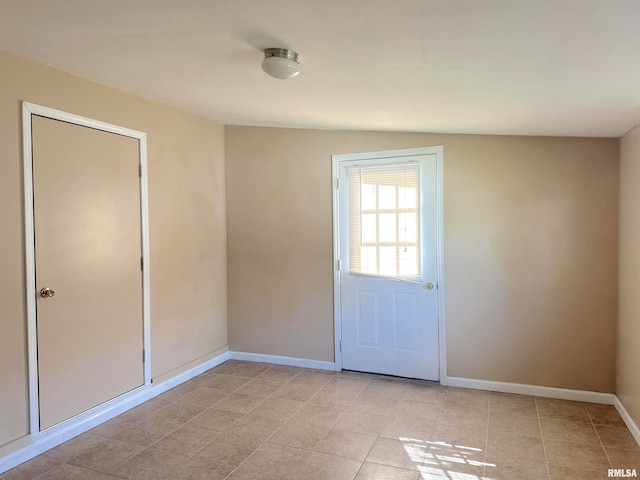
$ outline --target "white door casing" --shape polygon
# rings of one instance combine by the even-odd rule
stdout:
[[[336,352],[336,368],[432,380],[446,379],[446,362],[444,328],[444,285],[442,260],[442,146],[413,149],[333,156],[334,194],[334,303]],[[407,226],[415,225],[415,207],[419,207],[420,219],[417,233],[407,233]],[[407,199],[407,191],[420,196],[418,200]],[[407,180],[412,174],[418,183],[411,187]],[[417,264],[416,271],[410,266]]]
[[[34,189],[35,182],[34,173],[34,144],[33,130],[36,119],[43,126],[49,121],[56,132],[55,128],[62,128],[59,132],[63,135],[71,135],[69,139],[73,138],[73,131],[80,133],[87,132],[90,138],[107,140],[110,144],[123,146],[128,145],[125,150],[131,153],[134,170],[130,169],[129,163],[124,164],[125,170],[138,177],[136,169],[139,162],[139,204],[135,199],[135,194],[130,200],[138,204],[139,215],[133,214],[130,221],[139,222],[139,232],[134,233],[133,248],[128,255],[135,261],[135,243],[140,245],[141,262],[145,265],[137,281],[138,285],[142,284],[140,291],[136,285],[135,274],[135,268],[127,268],[131,276],[133,273],[131,288],[140,292],[131,296],[134,315],[136,310],[135,303],[141,302],[139,309],[139,328],[143,332],[129,330],[133,338],[138,338],[138,344],[141,351],[129,360],[125,360],[126,365],[132,362],[137,363],[143,368],[138,381],[134,375],[124,382],[124,388],[115,387],[110,390],[98,384],[87,391],[90,397],[95,393],[91,390],[104,390],[104,395],[97,394],[94,398],[104,398],[103,402],[111,403],[127,396],[127,390],[131,393],[139,388],[143,388],[151,384],[150,369],[150,338],[149,333],[150,325],[149,308],[150,304],[149,291],[149,269],[148,212],[146,162],[146,134],[141,132],[94,120],[41,106],[23,102],[23,141],[24,163],[25,198],[26,283],[27,302],[29,370],[30,428],[32,437],[38,436],[43,431],[51,432],[65,429],[73,422],[83,418],[88,418],[98,413],[104,406],[87,404],[85,411],[65,409],[71,413],[72,419],[64,414],[65,408],[61,409],[61,416],[57,413],[53,415],[49,414],[47,419],[41,426],[41,421],[43,412],[41,402],[39,376],[43,370],[39,365],[38,346],[37,300],[43,300],[41,304],[45,309],[44,314],[51,310],[53,303],[46,304],[49,300],[40,298],[39,290],[42,285],[36,285],[36,281],[42,281],[36,277],[36,254],[38,247],[35,240],[34,203],[35,194]],[[118,292],[124,287],[123,293],[127,291],[125,286],[111,280],[111,283],[115,289],[111,293]],[[96,211],[92,213],[87,210],[87,205],[86,211],[97,219],[101,217],[106,220],[104,212]],[[41,205],[41,214],[45,213],[55,205]],[[87,305],[98,302],[101,297],[100,292],[95,292],[97,297],[84,307],[86,312]],[[86,327],[80,322],[78,331],[70,332],[76,335]],[[49,229],[53,232],[59,230],[54,222]],[[102,237],[98,232],[90,234],[95,238]],[[40,147],[41,154],[46,151],[47,142],[38,144],[46,145],[44,150]],[[73,130],[79,127],[87,127],[88,130]],[[97,275],[97,272],[90,272],[88,278]],[[55,204],[57,200],[54,192],[54,197],[49,197]],[[108,301],[117,302],[118,298],[109,298]],[[49,388],[49,392],[59,395],[56,391]],[[61,150],[59,154],[66,155],[66,150]],[[48,182],[40,184],[49,188]],[[74,340],[70,339],[70,345],[74,345]],[[112,234],[120,231],[111,229]],[[111,243],[105,238],[105,245]],[[129,190],[133,186],[129,180]],[[108,208],[109,201],[103,205]],[[85,240],[90,236],[84,234]],[[46,178],[41,176],[40,182]],[[62,297],[58,297],[60,301],[64,301]],[[96,225],[101,225],[100,219]],[[73,202],[66,205],[73,206]],[[69,301],[68,294],[65,300]],[[92,137],[90,132],[95,132]],[[121,368],[126,368],[124,363]],[[88,235],[91,231],[85,231]],[[40,248],[45,247],[41,243]],[[108,279],[105,285],[109,285]],[[47,325],[49,329],[53,325]],[[135,348],[135,342],[131,348]],[[138,362],[142,358],[142,364]],[[63,243],[61,247],[66,248]],[[113,138],[109,134],[114,134]],[[56,251],[60,250],[59,246]]]

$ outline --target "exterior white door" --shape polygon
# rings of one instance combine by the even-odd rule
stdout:
[[[439,377],[437,266],[438,211],[437,182],[438,149],[433,149],[433,153],[403,155],[398,152],[372,154],[369,158],[350,159],[350,155],[339,156],[337,162],[338,186],[338,217],[339,269],[342,367],[346,369],[438,381]]]

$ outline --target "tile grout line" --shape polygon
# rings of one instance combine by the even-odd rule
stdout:
[[[284,418],[283,423],[279,426],[274,431],[259,442],[255,450],[250,453],[238,466],[227,465],[219,462],[213,457],[210,458],[211,462],[223,465],[231,470],[225,478],[229,479],[238,469],[275,435],[296,415],[303,409],[309,405],[323,406],[329,408],[341,408],[342,410],[318,441],[309,449],[301,447],[290,447],[303,451],[309,452],[309,454],[286,478],[291,478],[298,474],[304,465],[308,463],[309,457],[314,452],[321,454],[323,453],[315,450],[318,446],[336,426],[343,419],[349,417],[348,411],[354,404],[361,394],[366,390],[369,385],[373,387],[378,385],[372,385],[372,381],[379,377],[374,375],[368,375],[360,377],[363,381],[353,383],[359,388],[354,388],[354,395],[344,404],[337,403],[338,407],[327,404],[337,399],[342,402],[342,396],[338,396],[334,398],[329,394],[327,403],[312,403],[313,399],[318,397],[323,389],[333,382],[339,380],[339,375],[331,374],[326,379],[318,377],[318,383],[315,383],[315,379],[308,385],[313,385],[318,388],[307,400],[303,401],[298,400],[301,404],[291,416],[286,416],[289,412],[285,410],[285,416],[273,417],[265,417],[277,420]],[[256,375],[252,376],[242,376],[234,375],[233,371],[244,364],[250,364],[247,362],[242,362],[230,368],[225,369],[216,375],[221,375],[241,378],[245,383],[233,390],[224,391],[216,388],[225,394],[225,396],[205,408],[197,414],[191,417],[186,421],[180,421],[180,424],[167,433],[156,439],[149,445],[143,445],[136,443],[130,443],[143,449],[136,454],[113,467],[107,472],[98,471],[93,468],[69,463],[84,452],[93,447],[86,449],[63,461],[50,457],[43,453],[42,456],[58,463],[57,464],[34,477],[30,476],[28,478],[34,480],[44,478],[51,471],[64,465],[85,470],[91,472],[113,476],[114,480],[120,476],[114,473],[109,473],[114,471],[122,465],[137,457],[137,456],[154,449],[176,453],[181,453],[170,449],[165,450],[154,446],[161,440],[172,434],[203,413],[215,408],[218,404],[239,391],[258,380],[265,382],[269,380],[261,379],[260,377],[273,369],[277,369],[279,366],[265,364],[261,362],[265,369]],[[212,440],[206,441],[205,445],[197,449],[194,453],[188,454],[184,454],[184,459],[179,462],[186,462],[190,460],[205,448],[234,426],[240,423],[264,404],[271,399],[277,399],[294,400],[293,398],[279,397],[275,396],[307,371],[312,371],[313,369],[300,368],[292,377],[288,378],[286,372],[275,372],[274,379],[279,377],[278,384],[283,378],[287,378],[277,389],[263,396],[263,392],[269,392],[271,388],[275,388],[276,381],[272,382],[274,386],[267,388],[259,395],[251,393],[245,393],[254,397],[263,397],[260,401],[249,410],[245,412],[235,412],[243,414],[220,432],[214,428],[209,429],[211,433],[216,435]],[[182,418],[181,414],[186,412],[179,410],[174,413],[176,417],[171,417],[169,407],[178,406],[184,401],[186,397],[200,390],[215,387],[209,387],[210,383],[215,380],[212,378],[206,382],[203,380],[199,382],[195,382],[191,384],[191,390],[184,388],[178,393],[167,398],[167,404],[157,409],[151,408],[149,413],[140,417],[130,416],[136,419],[129,424],[125,421],[114,425],[111,430],[116,431],[116,436],[123,431],[125,431],[143,421],[152,419],[166,411],[165,418]],[[542,434],[541,415],[540,404],[542,399],[538,397],[533,396],[538,426],[540,431],[547,474],[547,478],[551,478],[549,459],[544,435]],[[494,405],[497,407],[496,398],[493,398],[492,392],[489,392],[489,396],[488,407],[486,413],[487,424],[485,434],[485,445],[483,474],[487,475],[487,465],[489,438],[489,424]],[[582,404],[585,410],[589,419],[589,424],[596,430],[596,434],[600,445],[604,452],[610,466],[613,465],[612,461],[604,445],[602,436],[598,430],[594,419],[596,414],[591,414],[586,404]],[[367,458],[376,442],[381,436],[383,429],[379,429],[376,434],[365,434],[375,438],[375,439],[354,475],[357,476],[362,469]],[[392,391],[380,390],[380,391],[373,389],[370,393],[375,397],[380,397],[391,398],[399,402],[403,400],[403,395],[397,396],[391,396]],[[432,427],[436,428],[442,415],[443,407],[446,403],[441,402],[436,404],[440,406]],[[118,441],[126,443],[126,440],[118,440],[111,437],[93,434],[100,438],[100,442],[112,440]],[[339,453],[331,453],[330,455],[334,455],[338,457],[358,461],[358,459],[348,457],[344,457]],[[425,466],[426,457],[423,456],[420,466]],[[166,478],[166,475],[159,474],[158,480]],[[252,373],[249,368],[242,373]],[[368,410],[358,410],[357,412],[366,413]],[[430,437],[431,439],[435,434],[435,430],[433,430]],[[393,414],[381,414],[384,416],[393,416]],[[351,432],[350,426],[344,431]],[[282,447],[289,447],[289,445],[283,444]],[[451,391],[457,390],[457,388],[452,388]],[[579,465],[574,467],[579,470]],[[206,401],[206,395],[202,398]],[[202,403],[199,407],[205,407]],[[353,433],[365,433],[353,431]],[[419,468],[418,474],[419,476],[421,471]],[[217,426],[215,422],[211,425]],[[169,398],[174,398],[174,400],[169,400]],[[251,401],[247,403],[251,406]],[[162,433],[162,428],[160,428],[160,433]],[[144,441],[144,436],[140,439]],[[0,478],[4,478],[4,473]],[[110,429],[105,431],[109,433]],[[396,408],[400,407],[399,403]]]
[[[85,466],[78,468],[83,468],[87,470],[107,475],[112,475],[110,473],[125,463],[129,461],[148,450],[154,442],[150,445],[141,445],[116,439],[114,437],[118,435],[123,432],[119,432],[115,435],[110,437],[102,437],[104,441],[112,440],[113,441],[120,441],[126,443],[130,443],[133,445],[143,447],[143,450],[139,452],[133,456],[125,460],[114,466],[107,472],[101,472]],[[139,419],[135,420],[130,426],[123,430],[124,431],[134,426],[145,419],[147,419],[156,415],[162,411],[175,404],[179,400],[175,400],[171,401],[166,405],[143,416]],[[77,466],[69,463],[69,462],[84,453],[83,452],[66,461],[60,464],[68,464],[73,466]],[[179,426],[167,433],[168,435],[181,427]],[[129,411],[121,413],[123,415],[129,412]]]
[[[538,403],[538,397],[534,397],[534,400],[536,408],[536,416],[538,421],[538,425],[540,430],[540,436],[544,454],[545,460],[545,464],[547,472],[547,475],[549,479],[551,478],[549,462],[547,454],[547,448],[546,450],[544,435],[542,429],[540,413]]]
[[[204,410],[190,419],[186,422],[184,422],[166,435],[162,437],[155,442],[159,441],[177,430],[183,426],[187,423],[206,411],[213,408],[216,405],[224,400],[234,393],[235,393],[249,383],[250,383],[258,377],[245,377],[237,376],[240,378],[249,378],[250,380],[241,386],[232,391],[228,392],[226,396],[215,402]],[[192,391],[181,395],[181,397],[169,403],[169,404],[155,412],[150,413],[148,416],[150,417],[155,415],[172,405],[173,405],[186,396],[202,388],[207,388],[205,387],[199,386]],[[218,434],[211,440],[191,455],[187,455],[187,458],[185,459],[185,463],[195,457],[199,452],[205,448],[223,434],[223,432],[216,431]],[[136,456],[141,454],[148,450],[152,445],[147,445],[143,450],[133,457],[122,462],[111,469],[110,472],[114,471],[116,469],[120,466],[129,461]],[[274,367],[271,365],[258,375],[258,376]],[[245,414],[237,420],[238,422],[247,416],[249,412]],[[220,373],[224,375],[229,375],[224,373]],[[233,370],[234,366],[229,370]],[[109,475],[111,473],[106,473]]]
[[[226,479],[230,478],[233,473],[235,472],[265,444],[276,433],[288,422],[285,421],[284,423],[263,441],[260,444],[257,448],[236,466],[233,469],[225,478]],[[288,384],[295,378],[301,374],[303,370],[300,371],[300,372],[290,379],[288,380],[275,391],[265,397],[265,400],[258,405],[252,410],[248,412],[236,422],[234,424],[242,420],[247,416],[259,406],[266,402],[267,399],[271,398],[286,385]],[[247,384],[257,379],[261,375],[273,368],[276,365],[273,365],[263,372],[262,372],[257,376],[251,379]]]
[[[371,383],[371,380],[375,377],[369,377],[369,380],[365,383],[363,385],[359,392],[355,395],[341,416],[337,419],[332,428],[336,425],[339,420],[344,416],[351,405],[362,393],[367,386]],[[374,446],[377,441],[380,437],[380,430],[376,435],[374,442],[372,443],[360,464],[360,466],[354,476],[354,478],[358,476],[364,465],[367,458]]]
[[[270,435],[250,454],[238,465],[230,472],[226,478],[230,478],[233,473],[238,469],[262,447],[268,440],[270,438],[278,431],[282,428],[286,422],[284,422],[275,432]],[[272,397],[276,392],[280,390],[292,380],[299,375],[302,371],[291,379],[286,382],[279,388],[274,392],[266,397],[265,400]],[[239,421],[246,417],[250,412],[244,415]],[[256,377],[247,383],[250,383],[258,377]],[[265,372],[269,370],[268,368]],[[260,375],[262,375],[263,371]]]
[[[222,398],[208,407],[202,412],[191,419],[190,421],[196,418],[200,415],[209,410],[212,409],[219,403],[226,399],[233,394],[238,392],[242,388],[249,383],[255,379],[255,376],[252,380],[251,377],[239,377],[242,378],[251,378],[247,382],[234,390],[228,392],[228,395]],[[207,443],[202,447],[192,454],[188,459],[190,459],[211,443],[221,435],[224,433],[216,430],[220,434]],[[242,417],[241,417],[236,421],[239,421],[246,417],[247,413],[244,413]],[[265,371],[269,370],[272,367],[268,367]],[[227,374],[222,373],[223,376]]]
[[[491,413],[492,395],[490,390],[489,395],[489,400],[487,416],[487,425],[485,435],[485,448],[483,462],[484,463],[483,468],[483,477],[487,477],[487,465],[488,461],[487,459],[489,443],[489,425]]]
[[[224,372],[233,370],[233,368],[223,370],[220,375],[234,376],[239,378],[248,379],[246,383],[236,388],[235,390],[229,391],[227,395],[208,407],[202,412],[188,421],[190,421],[205,412],[213,408],[218,404],[242,388],[256,379],[260,375],[273,368],[275,365],[271,365],[255,377],[244,377],[235,375],[231,375]],[[192,459],[200,452],[220,437],[224,432],[214,430],[219,434],[189,456],[185,461],[186,462]],[[246,417],[249,412],[242,415],[235,423],[240,421]],[[230,473],[229,475],[235,471],[236,466]],[[216,367],[210,370],[212,372]],[[232,465],[226,465],[230,467]]]
[[[584,407],[590,420],[590,422],[595,431],[601,446],[609,463],[609,467],[613,469],[613,464],[605,447],[599,432],[588,409],[589,408]]]
[[[72,467],[79,468],[92,472],[105,475],[114,476],[112,472],[122,465],[152,448],[154,444],[174,432],[205,411],[210,409],[233,393],[237,392],[241,388],[245,386],[243,385],[229,392],[226,396],[219,400],[185,422],[181,422],[178,426],[148,445],[143,445],[131,442],[128,442],[116,439],[113,437],[123,432],[119,432],[112,436],[105,436],[93,434],[101,438],[101,442],[108,441],[114,441],[126,443],[143,448],[140,452],[110,468],[108,472],[104,472],[85,466],[79,466],[69,463],[72,460],[83,454],[87,449],[64,461],[59,461],[54,458],[47,456],[46,452],[41,455],[58,463],[35,477],[31,477],[32,480],[39,478],[57,468],[63,465],[68,465]],[[169,407],[175,404],[186,396],[203,387],[199,386],[186,393],[181,393],[179,397],[168,401],[167,405],[151,412],[134,421],[122,431],[124,431],[145,420],[153,417]],[[193,457],[200,451],[220,436],[223,432],[218,432],[217,436],[194,453],[186,456],[185,462],[189,460]],[[256,379],[258,377],[240,377],[243,378],[249,378],[249,380],[245,385]],[[258,376],[276,366],[270,365],[264,370]],[[180,385],[173,388],[179,388],[184,385],[187,385],[192,379]],[[225,371],[232,370],[236,367],[223,370],[222,375]],[[246,413],[238,421],[242,420],[249,412]],[[125,415],[131,411],[121,413]],[[4,472],[0,477],[4,478]],[[90,430],[84,433],[88,433],[92,430]],[[212,368],[209,372],[213,372]]]
[[[319,445],[334,427],[342,416],[346,413],[349,407],[354,400],[361,394],[364,389],[370,382],[372,377],[368,377],[367,382],[364,382],[363,385],[358,392],[346,405],[344,410],[340,416],[334,421],[327,431],[319,441],[316,444],[312,450],[310,450],[312,453],[315,452],[315,448]],[[321,391],[323,387],[327,385],[332,381],[330,380],[311,397],[305,404],[305,406]],[[306,463],[306,459],[304,463],[303,461],[289,477],[292,478],[302,467]],[[364,464],[364,460],[363,460],[359,469],[362,468],[362,464]],[[324,406],[331,407],[326,405]]]
[[[237,466],[232,470],[226,478],[228,478],[239,468],[262,446],[267,443],[270,438],[271,438],[287,424],[290,419],[301,410],[310,403],[310,402],[320,390],[330,383],[335,376],[336,375],[326,375],[330,378],[319,388],[317,392],[312,395],[300,408],[269,436],[256,448],[256,450],[249,455]],[[265,401],[270,398],[301,374],[303,373],[305,369],[301,369],[301,371],[282,385],[279,389],[266,397]],[[302,465],[302,464],[292,473],[293,476]],[[282,446],[287,447],[287,444]],[[291,448],[297,448],[296,446]]]

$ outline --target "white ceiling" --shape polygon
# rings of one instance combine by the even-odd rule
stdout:
[[[316,128],[467,133],[619,137],[640,122],[640,0],[0,0],[0,48],[229,124]],[[288,47],[300,53],[301,74],[292,80],[274,80],[260,70],[263,48]]]

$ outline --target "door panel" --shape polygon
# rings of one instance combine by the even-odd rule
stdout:
[[[404,351],[417,353],[418,315],[417,308],[417,295],[412,293],[402,293],[396,292],[394,295],[394,327],[395,349]]]
[[[379,297],[378,292],[364,291],[357,291],[358,301],[357,317],[358,321],[358,342],[359,346],[374,347],[379,347]]]
[[[48,298],[36,297],[40,430],[45,429],[144,384],[143,359],[143,302],[142,297],[140,189],[138,169],[139,155],[137,139],[33,115],[32,123],[36,291],[46,287],[55,291],[55,296]]]
[[[339,200],[340,305],[342,324],[342,364],[345,369],[433,380],[438,380],[439,365],[438,336],[438,309],[437,290],[425,288],[427,282],[437,283],[436,246],[437,221],[436,198],[436,153],[408,157],[345,161],[341,162],[338,171],[340,181]]]

